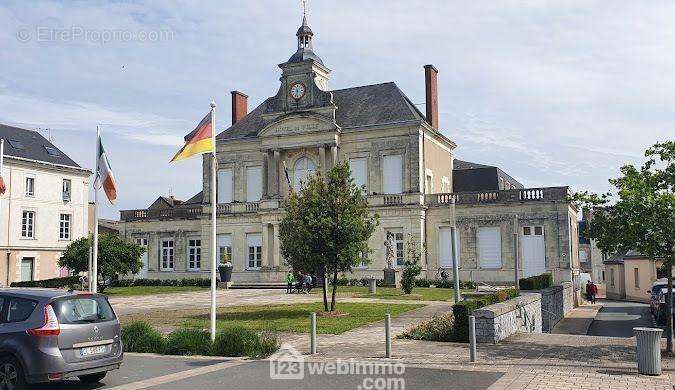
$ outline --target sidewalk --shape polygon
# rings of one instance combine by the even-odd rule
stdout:
[[[597,304],[593,305],[586,305],[575,308],[564,318],[556,324],[551,333],[554,334],[582,335],[586,335],[597,314],[602,308],[602,304]]]

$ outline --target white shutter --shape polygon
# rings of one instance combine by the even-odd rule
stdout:
[[[259,166],[255,166],[253,167],[249,167],[246,169],[247,181],[247,191],[246,202],[252,202],[259,201],[262,196],[262,168]]]
[[[232,247],[231,236],[230,234],[223,234],[217,236],[217,243],[218,247]]]
[[[217,186],[217,199],[218,203],[231,203],[233,200],[233,175],[232,169],[218,169]]]
[[[384,156],[383,161],[383,193],[388,194],[399,194],[403,192],[403,166],[402,155],[390,155],[388,156]]]
[[[479,264],[481,268],[502,268],[501,251],[501,236],[499,227],[485,227],[483,228],[479,228],[477,232]]]
[[[353,158],[349,160],[349,164],[355,184],[360,188],[363,186],[367,186],[367,158]]]
[[[439,230],[439,266],[445,268],[449,268],[453,266],[452,251],[452,236],[451,238],[452,230],[450,227],[440,227]]]
[[[247,247],[261,247],[262,245],[262,235],[258,233],[252,233],[246,235]]]

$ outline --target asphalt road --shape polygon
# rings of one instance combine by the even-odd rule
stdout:
[[[266,361],[231,361],[211,359],[198,359],[171,357],[157,357],[134,354],[125,356],[125,362],[121,369],[109,373],[100,384],[85,385],[76,380],[72,380],[48,385],[35,386],[35,389],[56,390],[79,390],[120,388],[181,389],[191,390],[200,389],[272,389],[276,390],[295,389],[354,389],[358,390],[381,389],[458,389],[471,390],[486,389],[504,374],[497,372],[479,372],[435,369],[418,367],[407,367],[401,372],[371,375],[360,373],[345,374],[310,373],[309,363],[304,364],[304,374],[302,379],[270,379],[270,363]]]
[[[652,315],[651,315],[648,304],[631,302],[603,300],[605,301],[598,301],[604,305],[598,313],[588,331],[588,335],[614,337],[633,337],[633,327],[657,327]]]

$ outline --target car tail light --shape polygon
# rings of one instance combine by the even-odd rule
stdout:
[[[27,334],[34,336],[55,336],[60,334],[60,326],[58,320],[54,311],[51,305],[46,305],[44,309],[44,313],[45,321],[43,326],[39,328],[31,329],[27,330]]]
[[[57,381],[62,379],[63,378],[63,374],[61,373],[51,373],[49,374],[48,375],[48,380],[51,381]]]

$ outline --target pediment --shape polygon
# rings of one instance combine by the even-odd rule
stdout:
[[[339,130],[339,127],[333,122],[322,115],[314,113],[295,113],[279,117],[273,122],[264,127],[259,133],[259,137],[293,135],[323,132],[334,132]]]

